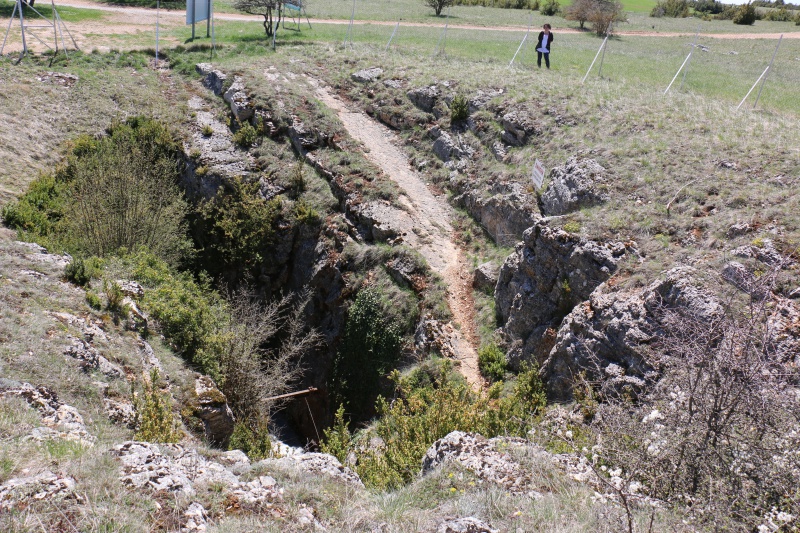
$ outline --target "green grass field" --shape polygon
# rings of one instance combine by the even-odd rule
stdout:
[[[767,65],[777,42],[771,39],[716,39],[701,36],[697,42],[706,47],[708,51],[697,50],[689,66],[683,91],[696,93],[734,105],[738,104]],[[641,86],[659,99],[689,52],[692,38],[627,36],[618,36],[608,42],[602,73],[603,78]],[[444,55],[440,58],[443,77],[453,76],[447,65],[450,60],[466,60],[485,64],[508,65],[523,37],[525,31],[478,31],[449,28],[444,43]],[[800,90],[800,72],[797,68],[797,59],[800,55],[800,39],[784,39],[759,104],[765,108],[796,112]],[[579,84],[602,41],[591,33],[558,35],[551,57],[553,69],[565,75],[569,83]],[[404,56],[412,63],[416,57],[432,57],[443,34],[443,28],[419,27],[401,27],[393,39],[389,54]],[[216,26],[217,43],[236,46],[247,54],[271,54],[263,30],[258,23],[221,21]],[[314,43],[328,43],[332,47],[341,47],[347,31],[346,25],[314,24],[311,29],[305,28],[300,32],[280,30],[278,46],[302,46]],[[385,47],[394,29],[392,25],[356,24],[353,30],[353,41],[360,54],[372,54],[377,65],[383,61]],[[515,64],[516,68],[529,69],[535,67],[535,52],[529,44],[520,53]],[[178,28],[173,35],[184,42],[190,37],[190,29]],[[596,80],[598,64],[589,79]],[[209,39],[199,39],[196,43],[208,43]],[[678,90],[680,78],[672,90]]]
[[[96,20],[100,20],[105,16],[102,10],[86,9],[63,6],[57,6],[57,10],[61,18],[66,22],[76,22]],[[39,18],[39,14],[51,21],[53,15],[51,5],[47,3],[34,3],[35,11],[27,5],[23,6],[23,16],[28,19],[34,20]],[[14,10],[14,3],[7,0],[0,0],[0,18],[8,19],[12,14]]]

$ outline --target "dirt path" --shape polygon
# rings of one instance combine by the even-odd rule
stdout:
[[[413,222],[413,230],[404,235],[404,240],[421,254],[435,272],[442,276],[448,288],[448,303],[455,320],[454,345],[461,372],[472,386],[477,389],[484,385],[478,369],[473,299],[469,267],[461,251],[453,240],[454,230],[450,222],[453,213],[444,196],[435,196],[417,172],[412,169],[406,156],[396,144],[398,139],[392,131],[360,112],[354,112],[327,88],[317,85],[316,92],[321,101],[336,112],[351,136],[361,142],[368,149],[366,156],[377,165],[400,186],[404,193],[399,200]]]

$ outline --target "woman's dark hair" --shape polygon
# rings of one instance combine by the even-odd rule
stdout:
[[[544,24],[543,28],[546,29],[550,30],[551,29],[551,25],[546,23],[547,24]]]

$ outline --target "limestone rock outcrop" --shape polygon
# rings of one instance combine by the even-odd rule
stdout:
[[[477,434],[454,431],[443,438],[436,441],[427,451],[422,461],[422,475],[427,474],[439,466],[449,462],[456,462],[477,476],[480,480],[503,487],[507,491],[513,494],[528,494],[534,496],[540,495],[535,489],[536,482],[531,473],[509,455],[508,450],[513,447],[521,448],[529,445],[524,439],[504,437],[489,439]]]
[[[564,317],[580,302],[586,300],[595,288],[613,274],[626,249],[621,242],[604,243],[585,239],[548,225],[547,220],[541,220],[534,226],[525,231],[522,242],[503,264],[495,291],[496,312],[502,338],[510,364],[517,368],[522,361],[535,359],[540,362],[546,358],[555,341],[555,333]]]
[[[279,465],[296,468],[303,471],[313,474],[320,474],[332,477],[348,483],[363,487],[363,484],[359,476],[349,468],[341,464],[337,458],[329,454],[317,453],[302,453],[300,454],[291,454],[276,460],[265,460],[266,463],[274,462]]]
[[[550,174],[550,181],[541,198],[542,204],[542,210],[547,216],[562,215],[582,208],[608,202],[609,196],[605,189],[605,182],[604,175],[607,171],[593,159],[579,159],[573,156],[562,166],[553,168]]]
[[[373,81],[379,79],[383,73],[383,69],[378,67],[370,67],[372,68],[363,69],[351,74],[351,79],[358,82],[364,83]]]
[[[499,531],[493,528],[488,524],[474,517],[466,517],[446,521],[439,526],[436,533],[499,533]]]
[[[407,92],[407,96],[415,106],[423,111],[430,113],[432,112],[440,96],[440,92],[435,84],[431,86],[415,88]]]
[[[471,157],[473,153],[472,148],[462,143],[458,137],[454,137],[449,133],[443,130],[438,126],[433,126],[428,132],[429,137],[433,140],[432,151],[439,159],[446,163],[455,160],[467,159]]]
[[[564,320],[558,331],[554,345],[541,367],[541,373],[547,388],[549,400],[566,402],[572,398],[574,380],[582,371],[590,381],[602,382],[603,387],[618,390],[626,387],[635,393],[648,382],[658,377],[654,365],[647,359],[647,347],[661,332],[658,326],[660,311],[667,309],[685,308],[701,320],[710,320],[722,314],[722,305],[696,280],[697,272],[689,267],[676,267],[665,274],[663,278],[640,290],[612,292],[605,284],[597,288],[586,301],[576,306]]]
[[[193,415],[203,421],[205,437],[213,446],[227,448],[230,437],[233,433],[235,420],[233,413],[227,403],[226,397],[217,387],[213,380],[207,376],[198,376],[195,380],[193,393],[188,403],[193,408]]]
[[[108,377],[119,379],[126,377],[124,371],[117,365],[111,362],[104,356],[89,342],[83,339],[69,337],[71,344],[66,350],[65,354],[80,361],[82,368],[87,371],[97,370]]]
[[[54,504],[59,501],[69,499],[80,501],[81,497],[75,492],[76,482],[74,478],[55,474],[49,471],[45,471],[36,475],[19,478],[13,478],[0,485],[0,512],[19,511],[34,503],[44,501]]]
[[[60,401],[56,393],[47,387],[41,386],[36,387],[28,383],[20,383],[0,378],[0,397],[18,397],[24,399],[30,406],[38,411],[44,426],[34,428],[28,438],[35,440],[60,439],[79,443],[84,446],[92,446],[96,438],[90,434],[85,425],[83,418],[77,409]]]
[[[535,224],[540,215],[534,197],[526,192],[523,186],[517,183],[497,184],[484,191],[470,187],[469,183],[454,183],[450,183],[455,189],[464,191],[452,199],[454,204],[467,210],[489,234],[495,242],[502,245],[511,246],[519,242],[526,230]]]
[[[525,145],[529,137],[541,134],[541,129],[529,115],[526,110],[520,109],[510,111],[503,115],[500,122],[503,128],[501,135],[502,141],[512,146],[520,147]]]
[[[491,262],[487,262],[478,266],[473,273],[473,280],[472,284],[474,288],[483,291],[493,293],[499,277],[499,269],[497,265]]]

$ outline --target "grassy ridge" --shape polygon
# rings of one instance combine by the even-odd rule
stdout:
[[[708,48],[707,52],[699,51],[693,56],[683,89],[734,105],[738,104],[764,69],[775,47],[775,41],[766,39],[724,40],[701,37],[698,42]],[[689,52],[690,39],[622,36],[609,41],[603,67],[603,78],[643,86],[656,97],[661,95]],[[437,60],[443,77],[452,77],[452,61],[469,61],[501,67],[509,63],[521,41],[524,32],[484,32],[450,28],[444,41],[445,55]],[[796,101],[800,93],[800,72],[796,67],[796,57],[800,56],[800,39],[784,39],[761,99],[762,108],[797,111]],[[591,34],[562,34],[552,54],[553,69],[565,75],[563,82],[572,85],[579,84],[597,51],[601,41]],[[417,58],[431,58],[443,33],[442,28],[401,27],[393,40],[390,54],[408,58],[409,63]],[[239,53],[255,56],[266,53],[267,43],[258,25],[253,23],[226,22],[217,26],[217,41],[237,43]],[[360,54],[372,55],[376,65],[386,61],[383,51],[393,30],[392,26],[363,24],[354,26],[353,41]],[[283,32],[279,43],[286,47],[298,46],[305,47],[312,43],[327,43],[331,46],[340,46],[346,32],[346,26],[317,24],[311,29],[305,29],[301,32]],[[535,54],[531,45],[522,50],[515,65],[527,70],[535,67]],[[598,64],[590,77],[596,78]],[[541,84],[549,84],[548,78],[542,78]],[[528,83],[539,83],[535,77]]]

